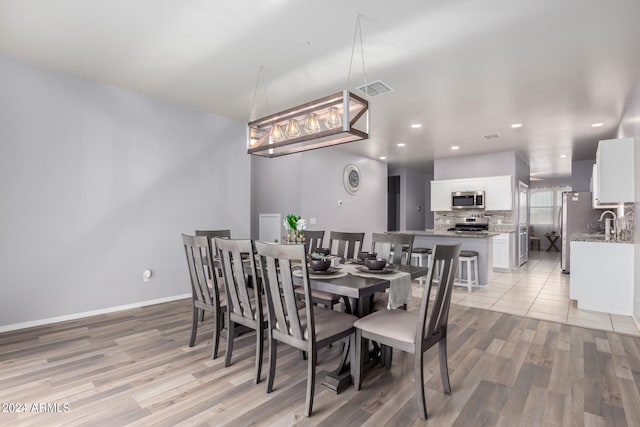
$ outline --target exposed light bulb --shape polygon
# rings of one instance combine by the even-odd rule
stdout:
[[[270,142],[278,142],[284,139],[284,134],[280,125],[276,124],[274,124],[271,130],[270,135]]]
[[[307,119],[305,123],[304,129],[307,134],[309,134],[317,132],[320,130],[320,125],[316,114],[315,113],[311,113],[307,118]]]
[[[288,138],[295,138],[299,136],[301,132],[298,123],[296,119],[290,119],[286,127],[285,134]]]
[[[337,108],[332,106],[329,110],[327,117],[325,120],[325,124],[327,128],[332,129],[339,127],[341,124],[340,115]]]

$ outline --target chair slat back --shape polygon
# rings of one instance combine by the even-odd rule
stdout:
[[[305,230],[304,232],[306,253],[310,254],[317,248],[322,248],[323,240],[325,231],[321,231]]]
[[[391,261],[392,264],[401,265],[409,265],[411,261],[411,256],[413,248],[414,236],[413,234],[400,234],[372,233],[372,247],[371,251],[377,253],[377,258],[388,260],[390,256],[390,252],[393,251],[393,258]]]
[[[441,333],[446,330],[452,289],[456,273],[461,244],[455,245],[435,245],[430,263],[426,282],[427,292],[423,292],[416,333],[416,344],[421,345],[432,337]],[[429,303],[429,299],[435,278],[433,272],[435,263],[439,263],[441,276],[427,325],[427,315]]]
[[[360,233],[340,232],[330,231],[329,247],[331,248],[331,254],[338,256],[345,259],[354,259],[357,254],[356,247],[360,252],[363,242],[365,233]],[[334,251],[334,245],[337,244],[337,250]]]
[[[297,300],[294,292],[293,275],[292,267],[294,263],[300,263],[305,294],[305,301],[310,302],[311,298],[304,245],[287,245],[273,244],[257,241],[255,247],[260,259],[260,265],[269,311],[269,327],[271,331],[276,331],[282,335],[290,337],[289,344],[300,346],[304,341],[315,341],[315,331],[312,311],[310,303],[305,304],[304,314],[307,320],[308,338],[304,338],[300,314],[297,308]]]
[[[251,240],[229,240],[216,237],[215,240],[224,280],[227,297],[227,305],[229,312],[250,320],[262,319],[262,311],[258,281],[254,279],[254,298],[253,301],[249,293],[249,285],[253,278],[257,278],[253,246]],[[245,272],[245,266],[250,268]]]
[[[182,239],[185,251],[191,283],[193,300],[210,306],[219,304],[219,294],[217,286],[217,277],[210,277],[209,270],[209,265],[212,265],[213,255],[211,251],[211,246],[208,238],[204,236],[191,236],[182,234]]]
[[[195,236],[204,236],[208,238],[209,244],[211,247],[211,252],[213,256],[217,256],[217,252],[215,244],[215,238],[217,237],[226,238],[230,238],[231,232],[227,229],[223,229],[219,230],[195,230]],[[222,274],[218,267],[216,268],[217,276],[221,277]],[[211,269],[211,276],[213,276],[213,269]]]

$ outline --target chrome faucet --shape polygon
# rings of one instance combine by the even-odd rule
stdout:
[[[613,230],[614,236],[617,236],[617,232],[616,221],[617,218],[616,213],[610,210],[606,210],[600,215],[599,221],[602,221],[606,214],[611,214],[612,218],[605,218],[605,239],[608,240],[610,239]]]

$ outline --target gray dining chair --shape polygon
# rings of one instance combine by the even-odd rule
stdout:
[[[436,344],[439,344],[440,372],[445,394],[450,394],[451,390],[448,373],[446,344],[448,317],[452,288],[456,273],[461,244],[449,246],[435,245],[424,291],[418,313],[401,310],[380,310],[362,318],[355,322],[356,332],[356,363],[354,383],[356,390],[360,390],[362,381],[362,369],[363,351],[368,348],[367,340],[373,340],[383,345],[413,354],[416,395],[420,417],[426,420],[427,416],[424,387],[424,373],[423,362],[424,352]],[[441,280],[428,318],[429,300],[434,281],[433,267],[434,262],[442,262]]]
[[[316,248],[322,248],[323,241],[325,232],[324,230],[306,230],[303,232],[305,239],[305,249],[308,254],[312,253]]]
[[[227,238],[227,239],[231,237],[231,231],[228,229],[222,229],[218,230],[195,230],[195,236],[204,236],[208,238],[211,246],[212,253],[215,257],[217,254],[214,239],[217,237],[223,238]],[[219,278],[221,276],[222,272],[218,269],[216,272]],[[212,274],[215,269],[211,269],[211,274]]]
[[[413,246],[415,235],[402,233],[395,233],[391,234],[387,233],[373,233],[371,251],[377,253],[378,258],[389,260],[392,254],[391,263],[397,265],[410,265],[411,257],[413,250]]]
[[[310,254],[317,248],[322,248],[325,231],[304,230],[305,241],[304,245],[306,254]],[[332,308],[341,301],[341,296],[327,292],[316,290],[312,290],[312,300],[314,304],[318,304],[323,306],[326,308]],[[304,292],[302,288],[298,287],[295,291],[299,298],[304,299]]]
[[[355,258],[359,252],[355,251],[358,247],[358,251],[362,250],[364,237],[364,233],[341,232],[331,231],[329,239],[329,246],[331,250],[331,254],[338,256],[344,259],[351,260]]]
[[[212,274],[208,267],[213,265],[213,256],[211,240],[205,236],[191,236],[182,234],[182,239],[186,256],[192,291],[192,305],[193,309],[192,330],[189,347],[195,346],[200,313],[203,317],[204,312],[209,312],[213,314],[214,320],[212,359],[217,358],[221,332],[223,328],[223,315],[226,310],[226,298],[221,298],[217,274]]]
[[[297,300],[294,291],[293,264],[301,265],[300,273],[305,295],[305,301],[311,301],[311,294],[304,245],[285,245],[273,244],[257,241],[255,247],[260,257],[260,265],[268,308],[269,369],[267,384],[267,394],[273,390],[278,342],[284,343],[307,353],[307,383],[305,407],[305,416],[310,416],[312,412],[315,381],[315,374],[318,350],[344,338],[350,338],[353,349],[353,323],[357,320],[355,316],[306,303],[302,310],[296,307]],[[354,367],[355,361],[351,352]]]
[[[266,317],[263,311],[261,284],[257,274],[252,240],[233,240],[216,238],[215,241],[224,281],[227,299],[227,345],[225,361],[225,367],[230,366],[235,336],[235,325],[241,325],[256,331],[255,385],[260,381],[263,354],[264,330],[267,325]],[[250,284],[254,284],[251,289]]]
[[[391,263],[397,265],[410,265],[415,235],[411,234],[399,233],[390,234],[386,233],[373,233],[371,251],[376,253],[378,258],[388,260],[393,253]],[[374,311],[386,309],[388,296],[388,292],[376,292],[374,296],[373,307]]]

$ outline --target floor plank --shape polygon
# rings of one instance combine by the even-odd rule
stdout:
[[[253,332],[237,338],[231,367],[224,368],[224,340],[217,360],[210,359],[212,325],[210,317],[201,325],[196,347],[188,348],[191,316],[189,299],[159,305],[0,334],[0,401],[26,405],[27,412],[7,411],[0,413],[0,425],[22,426],[63,425],[75,426],[118,425],[144,426],[257,425],[287,426],[416,425],[450,426],[474,425],[623,426],[640,425],[640,338],[453,304],[451,308],[448,349],[452,395],[443,394],[436,348],[425,354],[425,385],[429,418],[426,422],[418,417],[414,391],[413,356],[396,351],[392,368],[376,367],[366,374],[360,392],[350,388],[338,396],[321,387],[322,376],[338,364],[339,345],[319,352],[314,413],[310,419],[303,416],[307,366],[298,351],[279,345],[274,392],[265,393],[268,358],[265,354],[262,383],[253,385],[255,345]],[[45,404],[45,411],[31,410],[33,404]],[[409,310],[417,309],[417,300],[409,304]]]

